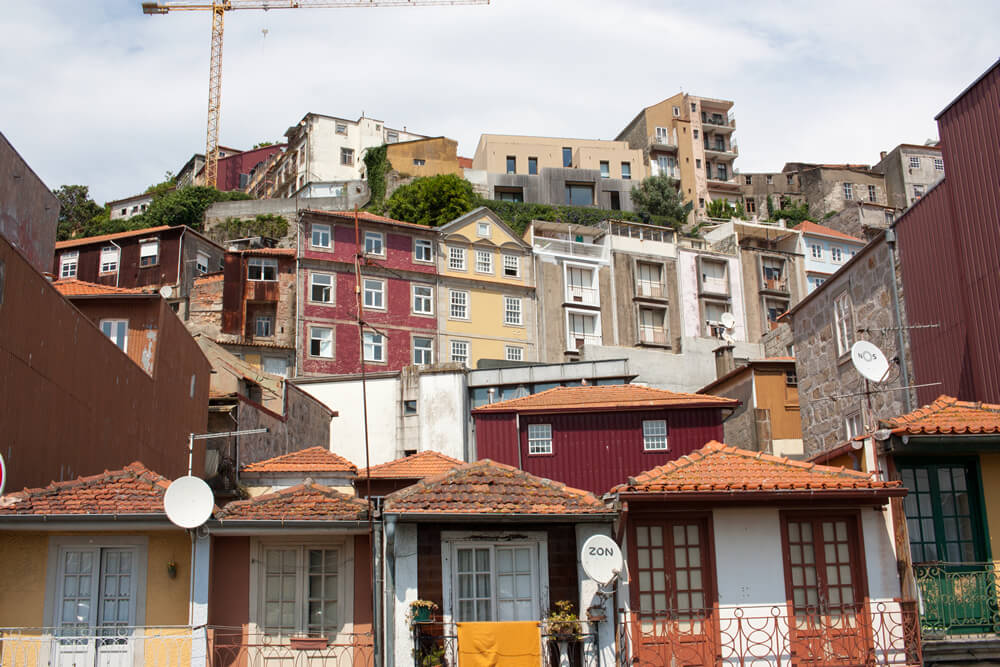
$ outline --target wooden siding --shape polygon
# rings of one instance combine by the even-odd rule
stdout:
[[[167,285],[178,284],[178,261],[181,243],[181,233],[186,227],[178,228],[113,240],[121,248],[118,272],[100,273],[101,248],[113,245],[110,241],[98,242],[55,251],[53,271],[56,276],[60,276],[60,258],[63,253],[69,251],[79,251],[77,276],[78,280],[125,288]],[[159,238],[159,255],[157,264],[140,268],[140,240]]]

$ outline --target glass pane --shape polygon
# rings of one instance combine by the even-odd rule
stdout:
[[[652,546],[662,546],[663,543],[662,528],[658,526],[650,527],[650,542]]]

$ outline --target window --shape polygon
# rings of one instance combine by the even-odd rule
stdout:
[[[411,416],[417,414],[417,400],[403,400],[404,408],[404,416]]]
[[[411,287],[413,303],[413,312],[416,314],[429,315],[433,314],[433,287],[426,285],[413,284]]]
[[[284,637],[306,634],[334,639],[342,628],[349,598],[350,572],[342,572],[344,565],[341,547],[321,545],[264,545],[260,546],[260,557],[251,561],[258,564],[253,581],[257,599],[260,605],[257,623],[266,635]]]
[[[853,183],[844,182],[843,185],[843,198],[846,200],[853,200]]]
[[[769,185],[773,185],[773,175],[769,174],[767,175],[766,176],[766,184]]]
[[[346,124],[337,123],[335,128],[336,134],[347,135],[347,128]]]
[[[115,246],[105,246],[101,248],[100,261],[100,273],[110,273],[117,272],[119,259],[119,248]]]
[[[665,296],[663,283],[663,265],[658,263],[637,261],[635,266],[636,274],[636,295],[641,297],[662,298]]]
[[[516,174],[516,156],[506,156],[506,174]]]
[[[459,247],[449,247],[449,264],[448,268],[451,270],[462,271],[466,271],[466,249]]]
[[[658,345],[667,345],[666,312],[665,308],[653,308],[641,307],[638,314],[639,340],[642,343]]]
[[[263,357],[263,368],[264,372],[274,375],[285,377],[287,376],[287,362],[284,358],[278,357]]]
[[[744,178],[745,185],[752,185],[752,175],[745,175]]]
[[[744,201],[744,205],[746,213],[751,214],[756,214],[756,201],[752,198],[746,198]]]
[[[842,249],[834,245],[831,249],[831,258],[834,263],[839,263],[843,262],[843,256]]]
[[[520,298],[504,296],[504,325],[522,326],[522,302]]]
[[[384,339],[382,335],[374,332],[363,332],[363,353],[365,361],[380,362],[385,362],[384,351]]]
[[[433,363],[433,339],[428,337],[413,337],[412,341],[413,353],[413,364],[418,365],[428,365]]]
[[[934,166],[936,171],[944,171],[944,163],[942,158],[934,158]]]
[[[527,540],[523,534],[512,540],[506,535],[495,542],[483,540],[481,534],[473,541],[472,536],[443,541],[442,550],[446,555],[446,572],[443,587],[446,597],[445,609],[451,612],[452,619],[457,622],[529,621],[541,619],[543,602],[540,598],[541,585],[539,571],[540,552],[544,537]]]
[[[330,225],[324,224],[313,224],[312,227],[311,243],[312,247],[331,248],[331,229]]]
[[[599,166],[600,164],[600,170],[601,178],[606,179],[610,178],[610,167],[608,161],[600,161]]]
[[[516,278],[520,276],[520,256],[508,254],[502,254],[503,262],[503,275],[506,277],[511,277]]]
[[[333,303],[333,288],[334,280],[333,276],[329,274],[310,273],[310,300],[319,303]]]
[[[480,273],[493,274],[493,255],[492,251],[488,250],[477,249],[475,252],[476,260],[476,272]]]
[[[726,165],[722,164],[718,164],[716,169],[717,173],[717,180],[724,181],[728,181],[728,170]]]
[[[489,238],[491,235],[490,226],[489,222],[479,222],[477,225],[477,235],[482,238]]]
[[[924,193],[924,185],[913,185],[913,195],[915,199],[922,197]]]
[[[786,386],[791,387],[797,386],[797,373],[795,369],[785,370],[785,378]]]
[[[920,160],[919,156],[909,156],[909,168],[916,169],[920,168]]]
[[[851,305],[849,293],[844,292],[834,299],[834,324],[836,336],[837,350],[838,356],[842,356],[848,353],[853,343],[853,332],[852,322]]]
[[[680,108],[677,106],[673,106],[673,116],[675,117],[679,117],[680,115]]]
[[[551,424],[528,424],[528,453],[533,455],[553,454]]]
[[[248,273],[247,278],[251,281],[276,281],[278,264],[276,259],[270,258],[254,257],[250,257],[248,261]]]
[[[469,346],[467,341],[459,341],[453,340],[451,343],[451,361],[466,364],[468,364],[469,356]]]
[[[140,241],[140,267],[154,266],[159,263],[159,240]]]
[[[693,128],[692,133],[693,139],[698,139],[699,137],[699,130]],[[707,138],[706,136],[706,140],[707,142]]]
[[[609,199],[609,206],[610,210],[621,210],[620,195],[619,191],[608,191]]]
[[[810,244],[810,254],[812,258],[817,259],[823,259],[823,250],[822,245],[818,244]]]
[[[599,293],[594,284],[596,273],[593,268],[567,265],[565,269],[566,295],[566,301],[594,305],[599,304]]]
[[[697,108],[696,103],[693,102],[689,104],[692,112],[696,112]]]
[[[562,147],[562,159],[563,167],[568,168],[572,167],[572,148],[568,147]]]
[[[384,290],[385,286],[384,281],[376,279],[363,279],[363,288],[364,304],[365,308],[378,309],[385,309],[384,296]]]
[[[569,311],[567,315],[567,350],[577,350],[585,344],[601,344],[601,338],[598,319],[596,314],[588,314],[579,312]]]
[[[593,194],[594,188],[592,184],[575,184],[567,183],[565,187],[566,199],[566,204],[574,206],[590,206],[594,204]]]
[[[380,256],[385,256],[384,239],[383,234],[379,232],[366,231],[364,235],[365,254]]]
[[[787,176],[786,174],[786,179],[787,185],[794,185],[794,175],[792,174],[788,174]]]
[[[415,261],[428,262],[433,262],[433,245],[432,241],[425,239],[415,239],[414,244],[414,257]]]
[[[536,175],[538,172],[538,162],[537,157],[528,157],[528,171],[529,175]]]
[[[621,178],[624,180],[631,180],[631,169],[630,162],[621,162]]]
[[[909,492],[903,501],[906,514],[913,563],[923,563],[939,561],[954,563],[967,563],[985,560],[985,541],[980,528],[983,524],[981,514],[982,504],[981,491],[977,480],[979,473],[975,464],[945,460],[932,462],[912,463],[898,463],[901,480]],[[950,579],[954,574],[946,570],[937,581]],[[969,609],[963,605],[960,610]]]
[[[469,319],[468,304],[469,292],[458,290],[449,290],[449,300],[450,304],[449,317],[455,319]]]
[[[398,143],[399,139],[398,132],[393,130],[387,130],[386,135],[386,143]]]
[[[655,133],[656,143],[666,145],[670,145],[673,143],[670,139],[670,129],[663,127],[655,127]]]
[[[425,166],[425,159],[419,158],[413,158],[413,165],[416,166]]]
[[[128,319],[105,319],[100,321],[100,329],[109,339],[123,351],[127,351],[127,343]]]
[[[523,348],[519,346],[513,346],[507,345],[505,348],[505,359],[508,361],[523,361]]]
[[[310,355],[316,357],[333,358],[333,331],[331,328],[319,327],[310,327]]]
[[[630,572],[637,589],[640,614],[645,623],[663,623],[665,610],[670,610],[671,624],[677,624],[682,633],[706,633],[698,619],[704,618],[706,606],[711,607],[711,583],[716,578],[711,566],[707,519],[671,518],[665,514],[653,519],[637,520],[634,530],[634,541],[637,558],[634,574]]]
[[[703,197],[699,197],[699,208],[701,209],[705,208],[705,200]]]
[[[208,254],[200,251],[196,255],[196,268],[197,272],[203,274],[208,272],[209,268],[209,263],[210,259]]]
[[[868,198],[869,202],[877,202],[877,189],[875,185],[868,185]]]
[[[273,334],[273,326],[274,318],[270,315],[259,315],[255,317],[255,337],[271,337]]]
[[[341,164],[347,166],[354,166],[354,150],[350,148],[341,148]]]
[[[655,163],[659,174],[667,175],[672,177],[675,176],[676,170],[676,159],[672,156],[658,156]]]
[[[74,278],[77,276],[77,272],[79,252],[74,250],[62,253],[60,257],[60,278]]]
[[[498,186],[494,188],[494,200],[499,201],[523,202],[523,188],[507,187],[502,187]]]
[[[696,168],[700,168],[699,169],[702,167],[702,163],[701,159],[696,159]]]
[[[847,441],[859,436],[864,434],[864,429],[861,412],[860,411],[856,411],[847,415],[844,420],[845,424],[845,432]]]
[[[644,451],[664,451],[668,449],[667,425],[665,420],[644,420],[642,423]]]

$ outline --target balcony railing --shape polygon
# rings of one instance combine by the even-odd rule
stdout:
[[[663,345],[667,345],[667,332],[665,328],[661,326],[639,326],[640,342],[648,344]]]
[[[569,334],[569,345],[566,347],[571,350],[574,349],[578,350],[585,345],[599,345],[603,342],[600,334],[591,334],[574,332],[570,331]]]
[[[660,666],[689,665],[732,665],[760,667],[791,667],[795,665],[886,667],[892,665],[916,666],[922,664],[918,618],[914,603],[883,602],[839,608],[823,613],[808,611],[791,615],[787,606],[724,607],[717,610],[686,610],[682,612],[621,612],[617,640],[619,663],[622,667],[635,664]]]
[[[729,288],[729,283],[727,279],[723,278],[707,277],[703,277],[701,284],[701,291],[716,294],[728,294]]]
[[[649,143],[654,149],[658,147],[672,149],[676,149],[678,145],[677,138],[677,134],[675,130],[672,130],[665,135],[663,134],[654,134],[649,137]]]
[[[998,603],[1000,576],[1000,562],[980,563],[939,563],[914,565],[914,574],[920,595],[922,631],[929,636],[973,634],[1000,634],[1000,609]]]
[[[763,288],[767,290],[779,292],[788,292],[788,279],[783,277],[781,278],[763,278]]]
[[[374,648],[373,637],[370,633],[342,634],[335,637],[277,637],[258,632],[250,632],[239,627],[210,626],[207,631],[208,643],[208,667],[267,667],[281,665],[319,667],[371,667],[374,663]]]
[[[535,235],[534,240],[534,248],[536,252],[604,260],[607,260],[607,247],[603,241],[599,244],[578,242],[551,238]]]
[[[600,302],[599,291],[594,288],[568,284],[566,287],[566,294],[565,298],[566,302],[571,303],[587,305],[599,305]]]
[[[636,295],[640,297],[655,298],[665,298],[666,292],[663,281],[638,280],[636,286]]]
[[[32,667],[44,665],[74,666],[107,665],[154,665],[158,667],[191,667],[193,651],[196,655],[204,654],[205,630],[182,626],[147,627],[125,626],[101,627],[65,627],[34,627],[0,628],[0,665],[15,667]]]
[[[556,634],[546,627],[544,622],[540,622],[541,654],[541,667],[560,667],[565,664],[574,667],[600,667],[599,649],[596,632],[587,622],[577,621],[575,630],[568,634]],[[460,648],[456,624],[443,622],[439,620],[426,623],[413,623],[414,659],[414,667],[456,666],[460,664],[459,657]],[[564,655],[567,662],[561,662]]]

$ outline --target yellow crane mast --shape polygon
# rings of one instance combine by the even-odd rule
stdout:
[[[218,138],[221,92],[221,69],[224,17],[226,11],[249,9],[269,10],[274,9],[391,7],[458,5],[475,5],[488,4],[490,0],[217,0],[174,0],[165,2],[142,2],[143,14],[166,14],[172,11],[208,11],[212,13],[211,52],[204,180],[206,186],[215,187],[217,183],[218,159]]]

